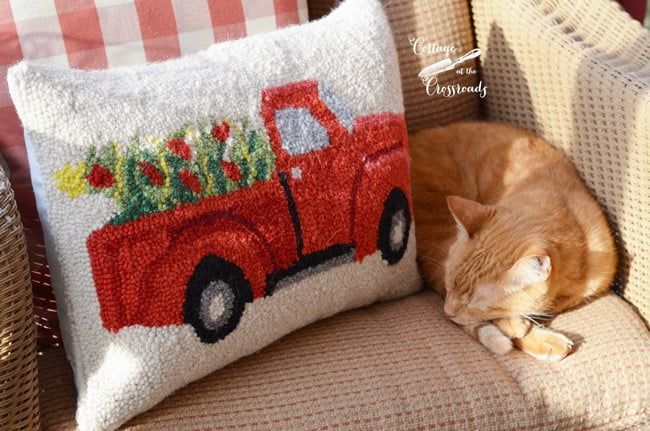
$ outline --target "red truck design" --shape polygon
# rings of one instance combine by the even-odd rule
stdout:
[[[384,261],[390,265],[400,262],[406,250],[411,222],[407,138],[403,115],[387,113],[356,117],[338,96],[316,81],[304,81],[262,91],[261,115],[275,158],[275,170],[268,179],[228,193],[181,204],[172,209],[145,215],[122,224],[108,224],[89,235],[87,245],[104,327],[114,332],[131,325],[150,327],[191,324],[202,343],[216,343],[236,328],[247,304],[334,265],[363,259],[379,250]]]

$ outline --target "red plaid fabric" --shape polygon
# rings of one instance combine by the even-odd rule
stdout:
[[[8,67],[23,59],[66,67],[100,69],[165,60],[205,49],[215,42],[272,30],[288,25],[307,21],[307,0],[41,0],[37,1],[13,0],[0,0],[0,150],[10,169],[10,179],[14,188],[26,233],[32,271],[37,319],[39,326],[39,342],[50,342],[58,339],[58,326],[41,231],[29,175],[29,170],[22,129],[8,92],[6,77]]]

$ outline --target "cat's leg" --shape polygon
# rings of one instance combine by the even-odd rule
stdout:
[[[532,325],[530,321],[522,318],[497,319],[494,324],[501,330],[503,334],[513,339],[515,345],[525,352],[540,360],[553,361],[559,361],[568,355],[571,351],[573,346],[573,342],[565,336],[550,329],[540,326]]]
[[[522,338],[531,330],[532,322],[526,319],[520,318],[506,318],[494,320],[493,322],[503,333],[505,335],[512,339],[517,339]]]
[[[503,334],[499,328],[492,323],[484,322],[478,322],[473,324],[463,326],[463,329],[472,336],[477,339],[487,348],[492,352],[496,354],[503,355],[511,351],[513,347],[513,344],[510,338]]]

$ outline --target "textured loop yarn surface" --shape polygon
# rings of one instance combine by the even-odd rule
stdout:
[[[78,394],[76,419],[82,431],[113,430],[185,385],[263,347],[298,328],[341,311],[414,293],[422,286],[417,271],[411,214],[407,137],[396,51],[385,14],[377,0],[348,0],[323,20],[213,46],[206,51],[161,63],[97,71],[61,69],[23,61],[9,70],[9,89],[29,139],[33,183],[42,183],[41,215],[52,272],[65,347],[74,371]],[[402,223],[382,222],[401,216]]]

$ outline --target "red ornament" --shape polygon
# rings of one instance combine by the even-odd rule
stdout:
[[[236,182],[238,182],[242,179],[242,175],[240,170],[238,166],[234,162],[230,162],[221,160],[221,165],[223,170],[227,177]]]
[[[189,146],[183,139],[178,138],[174,138],[166,142],[166,146],[171,150],[177,155],[183,159],[188,160],[191,158],[191,150]]]
[[[99,188],[111,187],[115,182],[114,178],[112,174],[108,169],[97,164],[93,164],[91,168],[91,173],[85,178],[92,187]]]
[[[164,178],[161,172],[152,164],[148,162],[143,161],[138,164],[142,167],[141,171],[144,175],[148,177],[151,185],[160,186],[164,184]]]
[[[212,134],[213,138],[222,142],[226,140],[229,136],[230,127],[228,123],[223,121],[221,125],[214,125],[212,129]]]
[[[195,175],[186,168],[179,172],[178,176],[186,187],[191,190],[198,194],[201,190],[201,186],[199,181]]]

